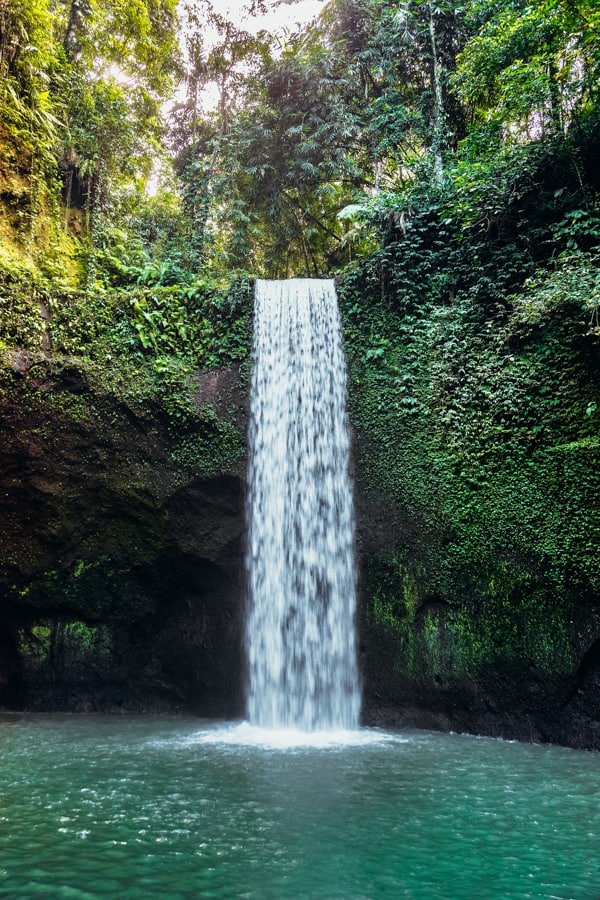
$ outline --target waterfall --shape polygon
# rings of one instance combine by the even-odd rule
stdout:
[[[338,305],[333,281],[296,279],[284,281],[257,281],[255,297],[254,365],[251,389],[251,410],[248,509],[249,532],[247,561],[250,599],[247,629],[247,647],[249,668],[248,717],[251,724],[271,728],[292,727],[308,731],[357,727],[360,707],[356,652],[353,500],[349,472],[349,432],[346,411],[346,373]]]

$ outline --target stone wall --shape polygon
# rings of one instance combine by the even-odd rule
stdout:
[[[242,708],[244,502],[243,463],[229,453],[227,471],[218,471],[224,435],[244,427],[244,400],[239,395],[239,373],[232,371],[197,379],[193,386],[198,415],[194,428],[180,434],[153,394],[130,382],[113,392],[91,371],[78,363],[31,354],[9,354],[3,367],[1,401],[3,429],[0,460],[0,705],[11,709],[95,711],[187,709],[203,715],[238,715]]]

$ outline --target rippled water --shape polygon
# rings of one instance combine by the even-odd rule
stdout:
[[[590,900],[600,895],[600,758],[597,754],[454,735],[409,732],[398,735],[366,730],[337,736],[343,743],[328,743],[322,734],[300,744],[248,728],[157,718],[7,717],[0,718],[0,895],[15,898],[158,898],[196,900],[200,898],[344,898],[410,898],[414,900],[536,897]]]

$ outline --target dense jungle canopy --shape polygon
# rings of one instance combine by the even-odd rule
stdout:
[[[177,4],[172,0],[64,0],[0,0],[0,90],[2,105],[3,195],[12,229],[4,225],[2,252],[7,274],[23,266],[39,291],[55,286],[92,292],[131,291],[133,320],[143,351],[180,353],[195,325],[187,319],[188,306],[207,284],[243,274],[278,276],[338,273],[366,260],[383,267],[393,248],[402,247],[400,268],[411,273],[403,303],[452,303],[466,295],[519,296],[514,315],[538,321],[568,296],[587,307],[589,330],[597,329],[598,150],[600,63],[600,11],[594,0],[544,0],[540,2],[469,0],[330,0],[316,21],[291,34],[252,34],[228,20],[207,0]],[[491,287],[491,269],[501,266],[500,283]],[[247,8],[248,21],[265,6],[256,2]],[[178,290],[140,291],[140,286]]]

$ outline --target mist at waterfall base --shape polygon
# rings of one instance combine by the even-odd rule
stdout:
[[[360,707],[355,630],[355,590],[353,509],[349,467],[349,429],[346,413],[346,376],[341,324],[333,280],[294,279],[283,281],[257,281],[255,293],[254,342],[248,477],[248,574],[250,602],[247,630],[249,672],[248,719],[252,725],[273,729],[295,729],[308,732],[357,729]]]

